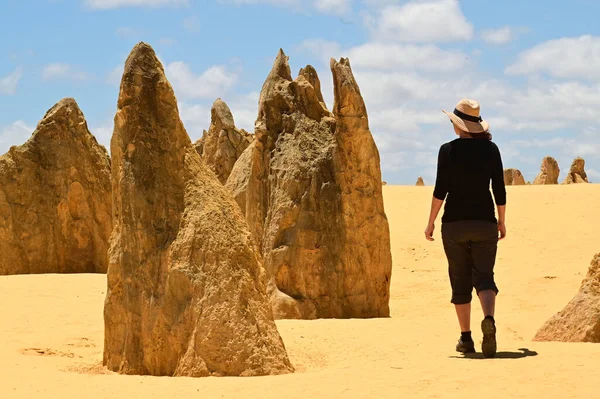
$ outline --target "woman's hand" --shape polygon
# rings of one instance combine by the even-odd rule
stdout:
[[[429,241],[434,241],[433,235],[435,228],[435,224],[433,223],[429,223],[431,224],[428,224],[425,230],[425,238]]]
[[[503,240],[506,236],[506,227],[504,222],[499,222],[498,225],[498,231],[500,235],[499,238],[499,240]]]

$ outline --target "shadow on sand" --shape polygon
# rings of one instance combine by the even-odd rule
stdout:
[[[519,352],[513,352],[501,351],[496,353],[495,357],[490,359],[519,359],[527,357],[537,356],[539,354],[535,351],[532,351],[526,348],[519,348]],[[481,353],[469,353],[462,356],[450,356],[450,358],[467,359],[488,359]]]

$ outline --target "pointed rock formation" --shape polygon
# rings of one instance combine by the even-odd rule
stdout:
[[[115,119],[115,130],[111,141],[114,215],[114,226],[109,253],[108,288],[104,310],[105,330],[104,365],[119,373],[176,376],[245,376],[289,373],[292,368],[274,322],[265,287],[265,274],[250,238],[248,227],[232,197],[203,163],[193,146],[179,117],[176,99],[162,67],[150,45],[138,43],[126,61]]]
[[[204,148],[204,144],[206,140],[208,133],[206,130],[203,130],[203,134],[201,138],[197,140],[194,144],[194,147],[200,156],[202,157]]]
[[[585,161],[582,157],[577,157],[572,163],[568,174],[563,184],[569,184],[588,183],[588,179],[585,170]]]
[[[392,262],[388,221],[384,209],[381,182],[380,158],[378,149],[370,132],[366,107],[350,66],[349,60],[343,58],[338,62],[331,58],[330,65],[333,75],[334,97],[334,113],[336,120],[336,146],[334,150],[335,178],[341,189],[340,207],[342,212],[342,232],[343,242],[339,258],[340,264],[344,266],[345,306],[351,310],[350,317],[389,316],[389,287],[391,276]]]
[[[223,185],[226,182],[236,161],[248,146],[252,140],[252,136],[244,130],[236,129],[232,113],[226,103],[218,98],[213,104],[211,111],[211,124],[208,132],[205,132],[202,138],[196,142],[195,146],[206,164],[216,175]]]
[[[545,185],[558,184],[558,178],[560,171],[557,161],[552,157],[544,157],[540,170],[540,172],[532,184],[537,185]]]
[[[586,277],[583,281],[579,292],[563,310],[551,318],[537,333],[534,340],[539,341],[586,342],[600,343],[600,253],[595,255],[592,261]]]
[[[7,153],[0,157],[0,275],[39,273],[104,273],[107,269],[107,253],[110,234],[112,229],[111,207],[110,159],[105,148],[99,144],[89,131],[83,114],[74,99],[66,98],[53,106],[39,123],[31,138],[24,145],[11,147]]]
[[[416,186],[425,186],[424,182],[422,177],[418,177],[416,184]]]
[[[383,207],[379,155],[369,131],[364,104],[346,61],[332,64],[336,85],[336,116],[327,110],[322,99],[316,73],[311,66],[304,68],[296,79],[292,80],[287,56],[280,50],[273,67],[262,88],[254,141],[240,157],[226,184],[233,193],[245,214],[255,240],[261,249],[270,278],[271,301],[276,318],[327,318],[376,317],[389,315],[389,286],[391,267],[388,226]]]
[[[524,178],[522,174],[518,169],[511,168],[509,169],[504,169],[504,177],[505,185],[510,186],[515,185],[526,185],[525,179]]]

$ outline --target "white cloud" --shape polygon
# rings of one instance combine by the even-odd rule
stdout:
[[[115,9],[123,7],[149,7],[172,6],[180,6],[189,4],[189,0],[84,0],[85,5],[89,8],[95,10],[100,10]]]
[[[237,73],[226,70],[224,66],[214,66],[206,70],[202,73],[198,75],[194,74],[186,63],[178,61],[167,65],[165,69],[166,74],[174,89],[178,97],[190,99],[199,98],[216,98],[223,95],[229,89],[230,89],[237,80]]]
[[[302,6],[301,0],[218,0],[218,3],[224,4],[245,5],[255,5],[262,4],[279,6],[296,7]]]
[[[323,40],[314,39],[304,41],[298,46],[298,50],[316,56],[328,66],[330,58],[349,57],[353,69],[384,70],[417,70],[427,72],[446,72],[455,71],[465,67],[470,61],[469,56],[462,52],[454,50],[445,50],[433,45],[421,45],[369,42],[358,46],[343,50],[339,43]]]
[[[391,70],[400,68],[405,69],[410,69],[417,68],[422,71],[430,71],[441,72],[454,71],[462,68],[467,64],[468,56],[460,51],[446,50],[441,49],[433,45],[411,45],[389,44],[372,42],[352,48],[347,51],[347,55],[350,59],[353,67],[374,69]]]
[[[198,17],[193,15],[185,18],[184,17],[183,23],[184,29],[189,32],[195,32],[199,31],[200,27],[200,21]]]
[[[389,6],[381,9],[375,19],[371,18],[367,22],[376,38],[382,40],[388,40],[406,42],[448,42],[468,40],[472,39],[474,32],[473,26],[462,13],[458,0],[428,0],[426,1],[412,1],[401,6]]]
[[[575,78],[600,79],[600,37],[587,35],[576,38],[563,38],[542,43],[520,54],[517,61],[513,64],[506,68],[505,72],[510,75],[545,73],[558,78]]]
[[[22,69],[17,67],[13,72],[6,76],[0,78],[0,95],[10,95],[15,94],[18,84],[22,76]]]
[[[0,128],[0,154],[3,154],[7,152],[11,146],[16,145],[20,145],[24,143],[31,135],[35,128],[28,126],[24,121],[18,120],[11,124],[11,125]]]
[[[338,15],[343,15],[348,13],[351,9],[351,0],[314,0],[314,6],[318,12]]]
[[[90,78],[90,76],[84,72],[78,70],[72,66],[68,64],[60,63],[53,63],[46,65],[43,69],[42,74],[43,80],[66,79],[77,81],[82,81],[86,80]]]
[[[486,42],[490,44],[498,45],[502,45],[508,43],[513,40],[515,35],[513,30],[510,26],[505,26],[500,28],[494,29],[487,29],[482,32],[482,39]]]

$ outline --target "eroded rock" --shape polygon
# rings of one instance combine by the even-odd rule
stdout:
[[[557,161],[552,157],[544,157],[540,170],[540,172],[533,182],[534,185],[543,185],[558,184],[558,178],[560,171]]]
[[[347,61],[332,62],[336,92],[335,117],[325,106],[314,67],[305,67],[296,79],[292,80],[287,57],[281,50],[262,88],[259,103],[259,113],[255,126],[255,140],[240,157],[226,185],[233,193],[244,212],[255,240],[262,251],[266,268],[271,278],[269,287],[275,316],[281,318],[323,318],[376,317],[389,315],[389,284],[391,272],[391,260],[388,225],[383,208],[379,155],[369,131],[365,107]]]
[[[505,185],[510,186],[515,185],[526,185],[525,179],[519,169],[510,168],[508,169],[504,169],[504,179]]]
[[[201,160],[192,144],[180,119],[174,93],[152,48],[143,42],[134,47],[125,65],[111,145],[113,160],[112,176],[113,180],[114,226],[109,254],[108,287],[104,310],[105,330],[104,365],[118,373],[175,376],[250,376],[288,373],[293,370],[276,327],[266,292],[265,275],[242,214],[230,194]]]
[[[249,133],[242,129],[236,129],[233,116],[229,108],[225,102],[218,98],[213,104],[211,111],[211,124],[208,131],[204,133],[202,138],[196,142],[195,146],[206,164],[216,175],[223,185],[225,184],[237,160],[252,141],[252,137]]]
[[[416,186],[425,186],[424,181],[422,177],[418,177],[417,181],[416,182]]]
[[[547,321],[545,324],[537,333],[534,340],[539,341],[586,342],[600,343],[600,253],[593,258],[587,274],[581,285],[579,292],[567,305],[564,309]]]
[[[0,274],[59,273],[106,273],[108,243],[112,227],[111,204],[110,160],[106,149],[100,145],[89,131],[84,116],[74,99],[68,98],[60,101],[50,109],[39,123],[31,138],[21,146],[14,146],[4,155],[0,157]]]
[[[585,161],[582,157],[577,157],[571,165],[570,169],[566,178],[563,184],[571,184],[588,183],[588,179],[585,170]]]

